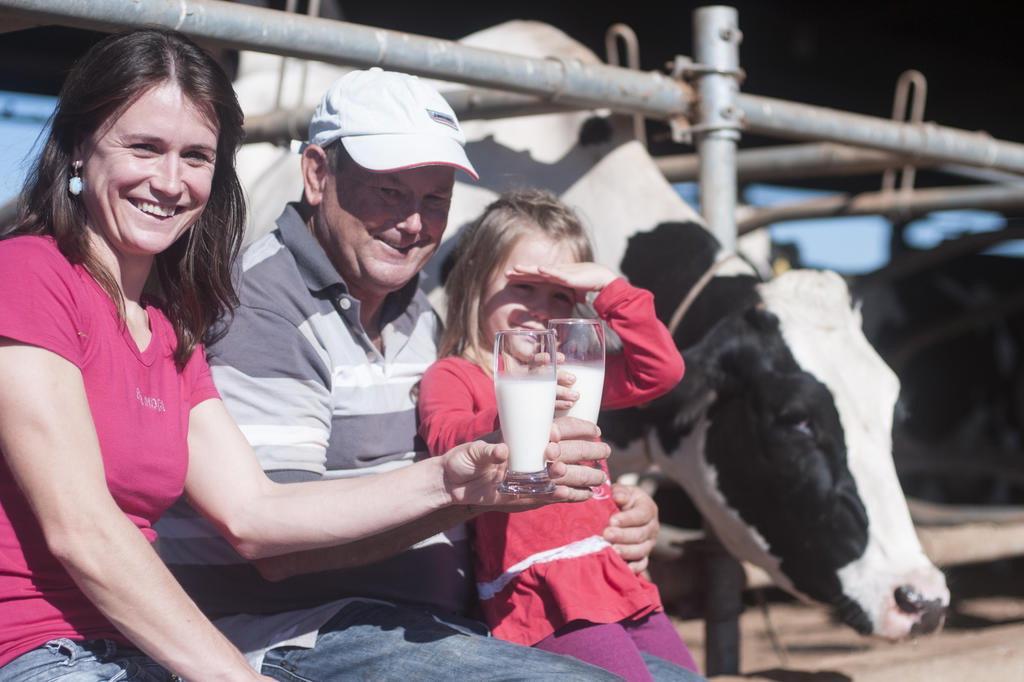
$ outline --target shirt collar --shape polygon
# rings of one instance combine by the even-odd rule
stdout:
[[[329,290],[333,287],[338,289],[337,293],[348,295],[349,288],[302,217],[297,203],[289,203],[276,223],[282,242],[293,256],[301,277],[311,292],[318,293]],[[402,316],[408,309],[417,292],[420,276],[418,272],[406,285],[386,297],[383,305],[381,322],[382,326]]]
[[[348,287],[303,219],[296,203],[289,203],[277,221],[277,227],[283,243],[292,255],[303,280],[311,292],[321,292],[332,287],[339,287],[347,293]]]

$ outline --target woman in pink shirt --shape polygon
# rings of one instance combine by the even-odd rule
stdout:
[[[242,136],[242,116],[229,80],[209,56],[178,33],[149,29],[104,38],[78,62],[63,87],[46,144],[27,183],[17,222],[0,247],[0,682],[73,676],[77,679],[167,679],[171,672],[195,680],[261,678],[180,589],[151,547],[154,522],[182,493],[230,539],[237,551],[249,559],[343,544],[414,520],[449,505],[509,505],[495,490],[507,453],[503,445],[470,444],[437,458],[376,477],[281,485],[269,481],[214,389],[200,343],[215,321],[235,301],[229,273],[244,227],[244,200],[234,169],[234,155]],[[587,495],[560,485],[561,499]],[[146,295],[151,284],[160,290],[160,302]]]

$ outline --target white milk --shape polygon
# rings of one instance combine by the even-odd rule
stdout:
[[[537,472],[545,469],[544,451],[549,441],[553,417],[556,385],[554,380],[498,378],[495,382],[495,388],[502,434],[510,450],[509,470],[517,472]]]
[[[558,416],[570,416],[596,423],[598,418],[602,398],[604,379],[604,364],[560,364],[557,369],[566,371],[575,375],[576,381],[571,388],[581,396],[569,410],[558,410]]]

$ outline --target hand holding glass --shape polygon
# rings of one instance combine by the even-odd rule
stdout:
[[[509,465],[499,491],[510,494],[546,494],[554,491],[554,485],[549,478],[546,466],[545,451],[550,439],[554,412],[556,372],[554,334],[550,331],[507,330],[497,332],[495,336],[493,373],[502,435],[510,451]]]
[[[557,411],[556,416],[570,416],[596,423],[600,409],[603,390],[605,367],[605,346],[604,331],[600,321],[595,319],[575,318],[549,320],[548,327],[554,332],[558,359],[559,371],[568,372],[574,375],[576,380],[572,387],[580,396],[570,409]]]

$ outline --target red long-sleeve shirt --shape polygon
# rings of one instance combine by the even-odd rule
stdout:
[[[642,616],[661,608],[656,586],[635,575],[601,536],[609,518],[617,509],[606,483],[585,503],[553,505],[519,514],[487,513],[474,520],[474,550],[477,587],[484,616],[496,637],[523,644],[532,645],[575,619],[604,624]],[[607,285],[593,302],[596,312],[622,340],[623,352],[607,356],[602,408],[610,409],[632,406],[652,400],[670,390],[682,378],[684,363],[666,328],[656,318],[652,295],[620,278]],[[434,455],[500,428],[492,379],[478,366],[462,358],[448,357],[431,366],[423,377],[419,395],[420,433]]]

